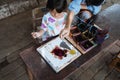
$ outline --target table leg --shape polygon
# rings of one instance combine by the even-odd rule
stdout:
[[[32,73],[28,67],[27,69],[28,75],[30,80],[33,80],[33,76]]]

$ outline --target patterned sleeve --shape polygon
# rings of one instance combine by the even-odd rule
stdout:
[[[71,11],[72,11],[76,14],[79,13],[79,12],[81,8],[80,3],[81,5],[82,0],[73,0],[69,5],[68,9]]]
[[[44,15],[42,19],[41,28],[42,29],[45,31],[47,30],[47,17]]]

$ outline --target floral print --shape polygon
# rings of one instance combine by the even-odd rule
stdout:
[[[64,16],[61,18],[59,19],[54,18],[53,16],[50,14],[50,12],[49,12],[43,16],[43,19],[42,19],[41,29],[43,29],[45,32],[47,32],[48,35],[43,35],[44,37],[45,38],[45,36],[46,36],[46,39],[48,36],[49,35],[50,38],[52,36],[58,35],[64,27],[66,22],[66,16],[67,16],[67,13],[66,12],[64,12]],[[45,40],[45,39],[44,40]]]
[[[50,17],[49,16],[48,21],[52,23],[56,21],[52,18]]]

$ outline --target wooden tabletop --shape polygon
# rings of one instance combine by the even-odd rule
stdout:
[[[32,73],[33,75],[36,79],[36,80],[40,80],[38,79],[43,80],[61,80],[67,76],[69,74],[74,71],[77,67],[75,63],[74,62],[70,64],[70,65],[66,67],[61,71],[58,73],[54,72],[54,70],[48,65],[50,64],[47,64],[36,50],[37,47],[33,46],[34,47],[31,47],[25,50],[21,53],[20,54],[21,57],[25,63]]]

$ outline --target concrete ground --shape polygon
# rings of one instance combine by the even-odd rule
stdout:
[[[32,23],[31,10],[29,11],[23,12],[19,14],[12,16],[2,20],[0,20],[0,80],[28,80],[28,77],[25,70],[25,66],[19,56],[19,52],[20,52],[26,48],[32,45],[34,45],[33,41],[30,34],[31,33],[33,29],[32,28]],[[120,22],[120,8],[118,9],[113,9],[113,11],[105,13],[105,9],[110,6],[116,3],[120,4],[120,1],[118,0],[106,0],[105,4],[104,4],[102,9],[103,11],[98,15],[103,16],[107,16],[107,19],[106,17],[103,19],[106,19],[106,22],[100,23],[98,22],[100,21],[96,21],[96,24],[100,24],[101,28],[104,28],[106,23],[114,24],[114,26],[108,25],[111,27],[110,34],[110,39],[105,41],[105,43],[110,44],[108,43],[113,41],[113,43],[116,39],[120,39],[120,32],[119,34],[120,26],[119,20]],[[113,72],[109,74],[114,77],[112,78],[107,79],[109,78],[103,79],[102,77],[104,76],[100,76],[101,78],[96,77],[98,78],[91,79],[92,80],[120,80],[119,76],[120,72],[119,74],[118,72],[113,70]],[[78,72],[74,72],[74,74],[78,74],[79,73],[79,76],[76,77],[72,76],[72,78],[66,78],[69,80],[90,80],[90,79],[80,79],[81,75],[80,74],[81,70],[77,73]],[[101,70],[100,72],[101,74],[105,73],[106,66],[105,66],[100,69]],[[99,17],[99,20],[101,20],[104,18]],[[15,76],[13,75],[17,74],[20,73],[20,74]],[[104,49],[104,44],[102,46]],[[72,75],[71,73],[70,77]],[[117,79],[115,77],[117,76]],[[116,14],[117,11],[117,16]],[[104,13],[106,14],[101,14]],[[13,67],[14,65],[14,69]],[[118,75],[116,75],[117,73]]]

